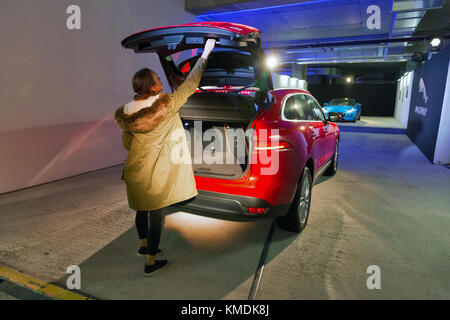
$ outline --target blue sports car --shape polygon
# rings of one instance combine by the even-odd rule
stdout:
[[[324,103],[323,110],[328,117],[333,121],[350,121],[355,122],[360,119],[361,113],[361,104],[356,102],[354,99],[343,98],[339,99],[333,99],[328,103]]]

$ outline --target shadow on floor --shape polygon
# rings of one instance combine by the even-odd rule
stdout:
[[[245,282],[245,288],[240,290],[239,299],[247,299],[250,288],[272,220],[232,221],[207,217],[178,211],[174,207],[166,209],[163,234],[160,247],[163,251],[161,258],[169,259],[169,265],[166,270],[147,278],[143,276],[144,258],[139,258],[136,254],[139,244],[136,231],[134,227],[129,230],[90,257],[81,264],[81,291],[101,299],[222,299]],[[293,233],[283,233],[283,246],[277,248],[280,252],[298,236]],[[57,281],[61,285],[65,284],[67,276]],[[272,253],[272,258],[277,255]]]

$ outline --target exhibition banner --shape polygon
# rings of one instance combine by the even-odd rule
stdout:
[[[447,76],[450,53],[450,46],[435,55],[431,59],[415,69],[411,97],[410,111],[409,115],[408,124],[407,135],[432,162],[433,160],[440,121]]]

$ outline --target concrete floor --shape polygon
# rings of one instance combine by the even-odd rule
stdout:
[[[396,118],[392,117],[383,117],[365,116],[361,116],[361,119],[356,122],[357,123],[349,122],[338,122],[339,127],[340,126],[348,126],[361,127],[384,128],[399,128],[405,129],[402,125]]]
[[[287,233],[278,229],[271,244],[269,255],[270,260],[265,269],[262,283],[257,297],[263,299],[450,299],[450,197],[450,172],[448,168],[432,165],[410,140],[403,135],[343,133],[342,137],[339,170],[335,176],[319,183],[313,190],[310,220],[306,229],[293,243],[286,247]],[[369,265],[378,265],[381,270],[381,290],[367,290],[366,281],[369,276],[366,272]]]
[[[321,178],[313,190],[311,214],[307,228],[299,235],[276,228],[270,245],[257,299],[450,299],[450,210],[450,171],[445,167],[432,165],[405,135],[397,135],[342,132],[339,171],[333,178]],[[137,244],[133,212],[127,208],[124,186],[120,179],[121,167],[116,167],[0,196],[0,263],[48,282],[65,283],[66,266],[80,264],[82,275],[81,291],[105,299],[247,299],[271,221],[239,222],[209,218],[167,209],[161,248],[171,263],[166,270],[150,278],[142,277],[143,259],[136,257]],[[381,290],[368,290],[366,268],[377,264],[381,270]]]
[[[0,300],[20,300],[12,296],[2,292],[0,292]]]

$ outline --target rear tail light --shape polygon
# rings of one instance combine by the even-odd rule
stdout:
[[[266,212],[264,211],[268,208],[251,207],[248,207],[249,212],[253,214],[262,214]]]
[[[292,147],[289,143],[282,141],[257,141],[255,148],[255,150],[280,150],[291,149]]]

